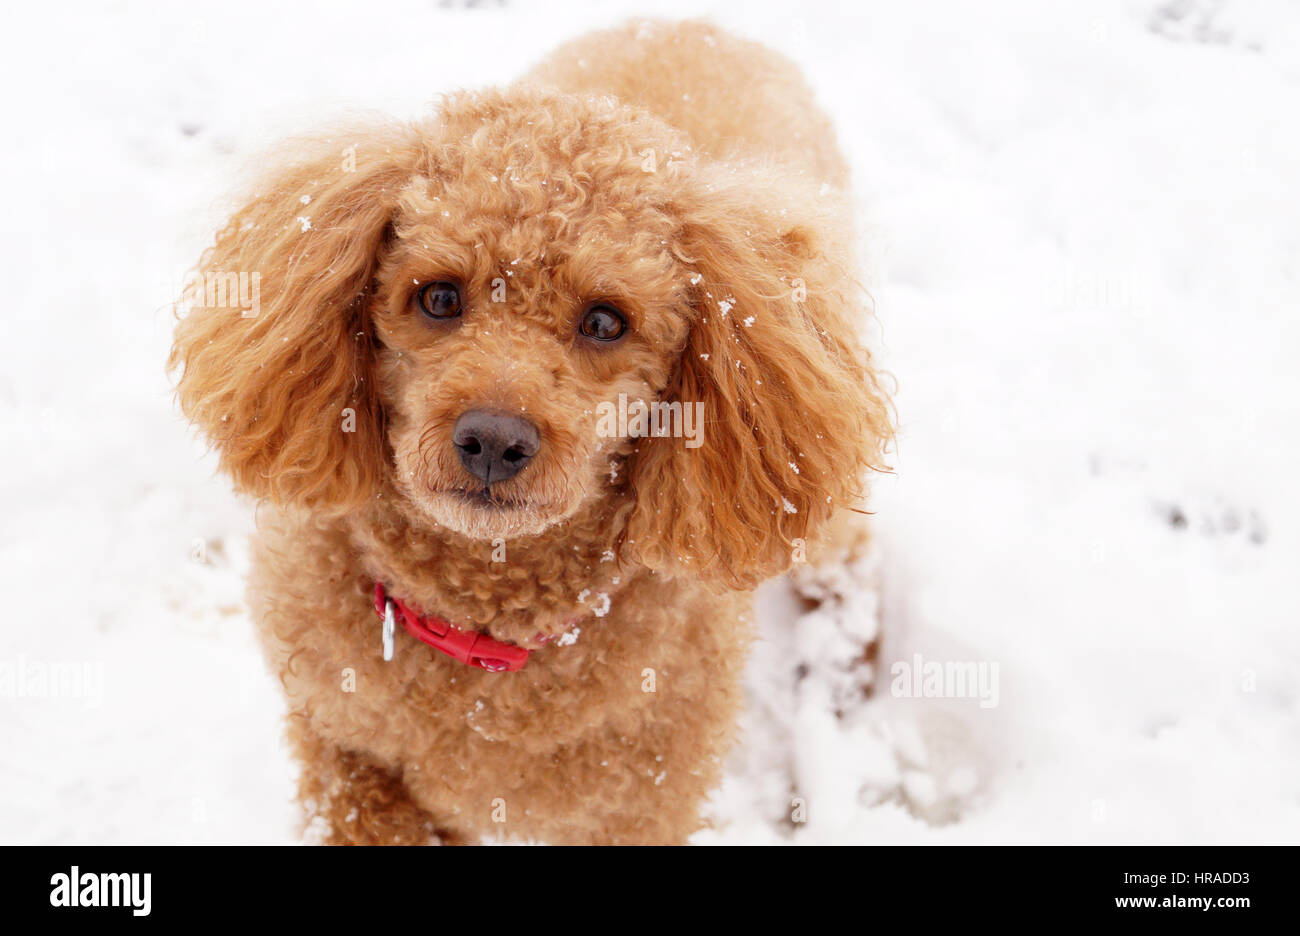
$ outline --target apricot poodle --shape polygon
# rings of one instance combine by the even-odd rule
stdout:
[[[831,532],[860,500],[891,434],[889,403],[858,331],[865,302],[853,270],[845,165],[802,77],[784,57],[703,23],[643,22],[573,40],[511,87],[446,96],[427,121],[343,130],[292,147],[218,234],[194,273],[171,355],[183,411],[210,439],[237,488],[260,501],[249,597],[263,646],[289,700],[289,738],[301,766],[300,794],[311,826],[329,843],[475,842],[496,839],[558,843],[683,843],[701,824],[701,803],[717,781],[735,729],[756,584],[857,533]]]

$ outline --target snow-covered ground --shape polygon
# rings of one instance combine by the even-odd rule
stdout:
[[[0,842],[293,842],[292,768],[280,745],[280,699],[253,646],[241,595],[251,517],[175,414],[163,369],[174,297],[239,181],[273,139],[363,110],[415,117],[438,90],[507,81],[560,40],[635,13],[703,15],[783,49],[805,67],[852,158],[883,359],[898,379],[901,428],[896,474],[877,483],[877,556],[847,576],[824,611],[806,616],[781,583],[764,592],[765,639],[753,660],[747,733],[698,842],[1230,842],[1300,841],[1300,444],[1295,429],[1300,377],[1300,8],[1286,2],[1123,0],[964,3],[484,2],[476,6],[407,0],[301,4],[205,1],[15,8],[0,39],[5,193],[0,268],[10,286],[0,347],[0,579],[7,601],[0,641]],[[961,698],[925,698],[927,667],[964,663],[978,677]],[[15,672],[61,672],[73,691],[33,698],[3,680]],[[862,694],[871,672],[850,662],[880,625],[875,695]]]

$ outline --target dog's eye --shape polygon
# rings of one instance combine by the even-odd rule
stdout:
[[[589,307],[583,314],[580,324],[581,333],[585,336],[600,341],[613,341],[621,337],[626,328],[626,323],[621,313],[612,306],[602,304]]]
[[[424,285],[417,294],[417,304],[421,312],[430,318],[439,319],[450,319],[459,316],[462,310],[459,290],[455,284],[443,280]]]

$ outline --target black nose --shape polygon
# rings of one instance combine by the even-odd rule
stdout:
[[[462,464],[471,474],[488,484],[511,478],[524,468],[538,451],[540,444],[539,432],[532,423],[521,417],[504,413],[484,410],[470,410],[461,415],[453,428],[452,439]]]

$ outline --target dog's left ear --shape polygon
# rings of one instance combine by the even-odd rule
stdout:
[[[688,187],[676,201],[681,224],[674,251],[695,273],[690,297],[692,325],[678,369],[662,400],[702,405],[704,422],[698,447],[688,447],[681,438],[643,438],[633,456],[631,479],[636,501],[627,532],[627,547],[646,565],[670,574],[674,569],[719,580],[733,587],[749,587],[788,568],[834,510],[859,502],[868,469],[884,469],[884,450],[892,436],[890,404],[858,334],[866,317],[865,296],[849,268],[851,236],[832,206],[835,201],[813,188],[791,192],[790,180],[748,172],[717,173]]]

